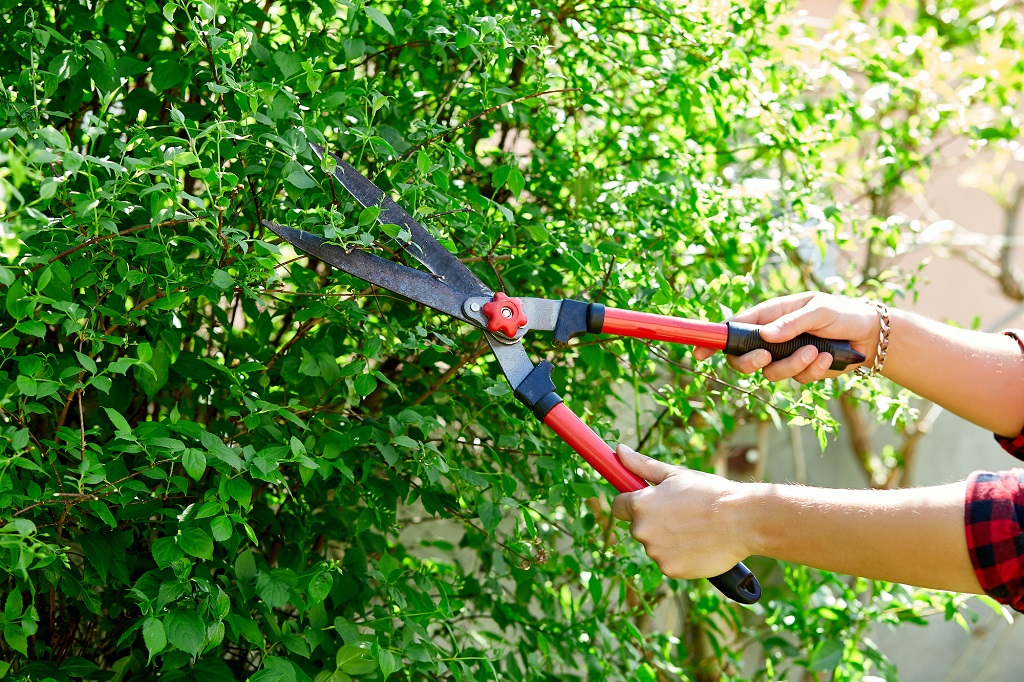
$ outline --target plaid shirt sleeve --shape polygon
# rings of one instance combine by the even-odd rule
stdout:
[[[1024,469],[1014,469],[996,473],[981,471],[973,473],[968,479],[965,500],[965,527],[968,551],[977,577],[986,594],[1018,611],[1024,612],[1024,509]],[[1015,437],[994,436],[1000,445],[1014,457],[1024,460],[1024,433]],[[1003,332],[1015,339],[1024,353],[1024,333],[1009,331]]]
[[[965,528],[968,551],[980,585],[989,596],[1019,611],[1024,612],[1024,525],[1024,469],[1014,469],[996,473],[981,471],[974,473],[968,478],[965,505]]]

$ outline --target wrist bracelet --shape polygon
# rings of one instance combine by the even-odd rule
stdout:
[[[876,353],[873,364],[870,371],[863,367],[858,368],[858,373],[865,376],[875,376],[881,373],[885,362],[890,336],[891,327],[890,324],[890,314],[886,305],[880,302],[868,299],[865,299],[865,303],[873,308],[878,312],[880,329]]]

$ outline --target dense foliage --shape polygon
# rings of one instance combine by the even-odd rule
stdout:
[[[1021,77],[1019,11],[948,0],[913,8],[913,18],[862,22],[845,15],[833,34],[806,27],[775,2],[727,3],[386,2],[338,1],[0,0],[0,236],[5,257],[0,268],[0,679],[253,680],[777,678],[793,675],[896,676],[865,635],[873,624],[917,621],[930,610],[960,618],[963,599],[754,560],[766,598],[748,610],[726,602],[705,583],[666,580],[608,514],[609,489],[514,400],[478,333],[283,248],[260,225],[265,217],[342,242],[392,252],[396,237],[327,180],[307,143],[324,143],[371,176],[497,290],[520,295],[581,298],[623,307],[717,320],[771,294],[811,287],[901,297],[914,281],[885,264],[907,238],[890,201],[920,184],[948,138],[995,148],[1016,136]],[[834,433],[827,401],[840,392],[870,402],[888,388],[864,381],[764,387],[715,361],[694,368],[687,349],[593,337],[557,353],[540,335],[526,344],[535,357],[552,359],[561,393],[611,442],[621,437],[652,455],[706,469],[716,464],[739,425],[767,420]],[[900,423],[910,415],[906,399],[893,399],[882,416]]]

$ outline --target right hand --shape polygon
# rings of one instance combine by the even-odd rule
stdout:
[[[734,316],[729,320],[762,325],[761,336],[767,342],[781,343],[789,340],[804,332],[831,339],[848,340],[853,348],[865,355],[864,366],[872,366],[877,351],[878,331],[878,312],[862,301],[818,292],[806,292],[767,300]],[[812,346],[806,346],[787,358],[774,360],[766,350],[759,349],[738,357],[728,357],[729,364],[737,370],[749,374],[761,368],[766,379],[776,382],[791,377],[802,384],[840,375],[861,365],[852,365],[841,371],[828,370],[834,358],[828,353],[820,353]],[[703,361],[715,353],[714,349],[694,348],[694,358]]]

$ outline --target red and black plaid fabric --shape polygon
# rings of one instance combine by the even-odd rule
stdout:
[[[965,512],[965,527],[968,551],[977,577],[981,586],[990,597],[1019,611],[1024,611],[1024,533],[1021,528],[1024,521],[1024,469],[1016,469],[996,473],[981,471],[973,473],[967,481]]]
[[[965,501],[965,527],[968,551],[979,583],[988,595],[1016,610],[1024,612],[1024,486],[1024,469],[1014,469],[996,473],[981,471],[973,473],[968,480]],[[1024,433],[1015,437],[994,436],[1000,445],[1010,454],[1024,461]],[[1007,335],[1015,339],[1024,353],[1024,333],[1005,331]]]

